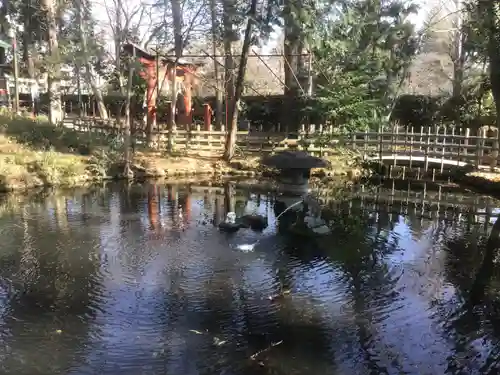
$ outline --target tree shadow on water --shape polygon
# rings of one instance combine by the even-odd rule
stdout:
[[[55,232],[49,225],[48,209],[35,220],[31,220],[27,217],[21,219],[17,229],[9,233],[17,245],[17,252],[0,253],[0,279],[8,282],[8,298],[6,313],[2,318],[0,351],[8,355],[0,362],[0,373],[5,374],[28,373],[32,375],[64,372],[83,359],[91,334],[99,336],[99,329],[92,327],[92,322],[99,310],[101,285],[99,274],[100,259],[94,256],[92,244],[98,241],[94,236],[95,232],[77,227],[70,227],[64,231]]]
[[[472,233],[466,233],[464,237],[456,238],[448,242],[449,251],[460,252],[458,256],[454,255],[454,264],[447,269],[448,277],[453,283],[457,289],[457,297],[441,309],[440,318],[444,323],[444,333],[453,346],[452,353],[448,358],[447,374],[460,374],[464,372],[482,374],[497,374],[500,370],[500,298],[498,297],[500,268],[496,262],[500,248],[500,220],[496,220],[487,239],[472,234],[472,239],[467,237]]]

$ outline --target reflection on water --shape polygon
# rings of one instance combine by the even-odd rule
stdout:
[[[299,241],[276,233],[272,196],[226,188],[147,185],[127,187],[117,185],[93,191],[59,194],[12,205],[0,214],[0,373],[9,374],[245,374],[495,374],[500,356],[498,277],[496,243],[487,243],[496,201],[459,191],[455,187],[426,185],[424,196],[418,187],[387,186],[376,191],[356,186],[350,198],[333,206],[336,212],[331,218],[335,236],[320,243]],[[219,233],[216,226],[229,209],[237,213],[256,212],[269,217],[270,226],[261,234],[244,229],[234,234]],[[238,251],[241,244],[256,244],[252,251]]]

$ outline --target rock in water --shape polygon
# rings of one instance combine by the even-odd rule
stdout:
[[[219,224],[219,230],[226,232],[233,233],[237,231],[241,228],[241,225],[235,223],[231,223],[223,222]]]
[[[236,216],[234,212],[229,212],[228,214],[227,212],[226,220],[223,222],[219,224],[219,229],[222,231],[226,232],[233,233],[237,231],[241,228],[241,224],[237,223],[236,222]]]
[[[241,251],[244,252],[252,252],[257,244],[259,242],[257,242],[253,244],[240,244],[235,246],[236,249]]]
[[[257,231],[261,231],[267,228],[268,224],[268,221],[266,217],[259,215],[243,215],[239,220],[242,225],[246,227],[250,227],[253,230]]]

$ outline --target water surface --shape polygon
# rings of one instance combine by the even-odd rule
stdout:
[[[164,186],[151,183],[129,187],[118,185],[87,191],[60,192],[9,204],[0,212],[0,373],[21,375],[52,374],[186,374],[494,374],[498,366],[500,333],[498,323],[498,270],[495,253],[485,252],[485,244],[495,219],[482,215],[497,206],[496,201],[447,187],[439,187],[440,201],[424,199],[439,188],[426,186],[424,197],[418,187],[410,187],[409,198],[405,201],[402,187],[397,195],[390,185],[385,189],[357,188],[341,203],[335,205],[334,236],[319,243],[300,241],[278,233],[274,224],[273,195],[196,186]],[[244,229],[233,235],[221,233],[214,226],[230,210],[268,215],[271,225],[261,234]],[[253,251],[238,251],[239,244],[256,244]],[[283,290],[290,290],[290,294],[272,299]]]

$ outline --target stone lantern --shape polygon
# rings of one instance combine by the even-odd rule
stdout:
[[[297,215],[300,211],[305,218],[309,209],[306,199],[310,190],[309,187],[309,181],[311,173],[311,169],[328,167],[330,163],[323,159],[312,156],[306,152],[302,151],[283,151],[266,157],[262,158],[262,164],[277,169],[279,172],[277,179],[278,185],[278,194],[274,208],[276,217],[281,217],[285,212],[289,215],[283,215],[282,221],[288,222],[287,217],[292,221],[297,220]]]

